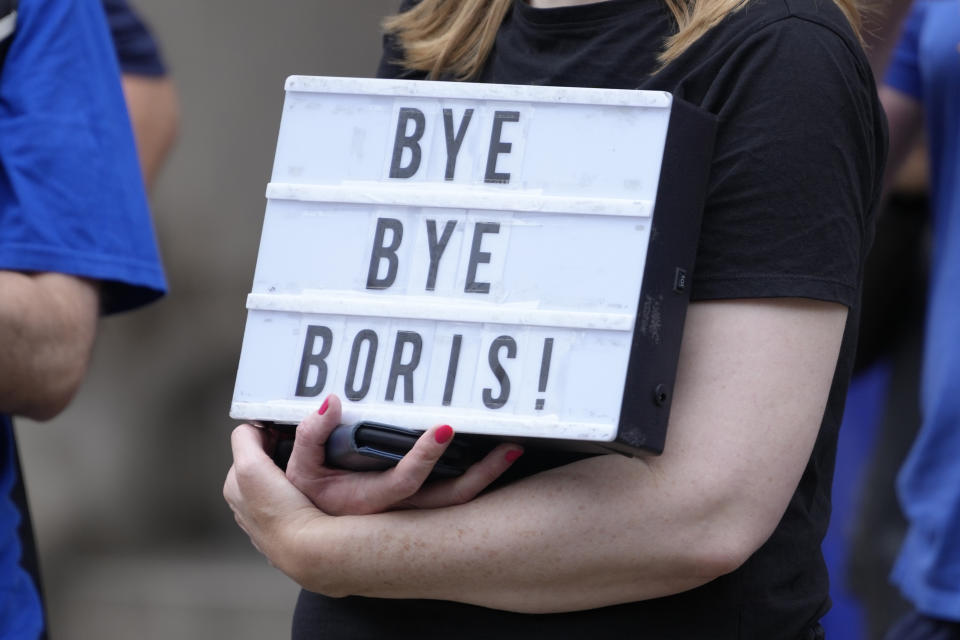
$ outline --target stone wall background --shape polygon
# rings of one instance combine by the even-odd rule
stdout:
[[[234,423],[227,417],[245,317],[244,301],[251,284],[283,97],[283,81],[290,74],[368,76],[375,70],[380,48],[379,19],[397,6],[396,0],[285,0],[279,3],[238,0],[132,0],[158,36],[180,94],[182,117],[180,140],[152,194],[153,213],[171,288],[169,298],[146,309],[103,320],[90,374],[75,402],[65,413],[47,425],[18,420],[18,433],[41,558],[52,632],[55,639],[283,638],[289,636],[289,619],[298,589],[254,552],[221,498],[221,485],[230,461],[228,435]]]

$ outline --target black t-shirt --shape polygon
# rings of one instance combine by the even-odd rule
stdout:
[[[349,598],[334,600],[303,592],[294,619],[294,638],[643,638],[687,640],[736,638],[774,640],[812,637],[817,621],[829,609],[828,580],[820,548],[828,523],[837,435],[854,353],[861,275],[871,233],[886,149],[885,124],[868,64],[848,22],[831,0],[754,0],[705,35],[658,73],[656,56],[673,27],[662,0],[611,0],[597,4],[537,10],[517,0],[502,25],[480,81],[486,82],[666,90],[718,116],[719,127],[692,287],[692,300],[781,297],[804,297],[844,304],[851,310],[826,410],[815,447],[784,517],[769,540],[739,569],[691,591],[668,597],[586,611],[547,615],[524,615],[447,602]],[[420,78],[392,63],[402,56],[388,37],[379,76]]]

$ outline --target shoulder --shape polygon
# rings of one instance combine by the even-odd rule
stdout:
[[[785,5],[785,20],[792,23],[797,22],[808,25],[815,30],[823,29],[831,32],[856,54],[862,53],[862,47],[853,26],[838,4],[832,0],[778,0]]]
[[[804,33],[827,31],[833,33],[839,41],[855,53],[861,52],[862,48],[853,26],[838,4],[832,0],[750,0],[743,8],[729,16],[718,28],[718,32],[728,31],[728,37],[741,36],[737,42],[745,42],[744,35],[754,34],[764,37],[779,33]]]
[[[765,61],[788,65],[795,70],[807,64],[814,64],[826,57],[840,62],[865,78],[871,74],[863,49],[853,27],[838,5],[831,0],[750,0],[744,7],[730,15],[708,32],[688,51],[690,60],[709,59],[722,66],[753,61],[754,54],[763,52]]]
[[[664,71],[665,88],[719,116],[722,120],[767,118],[781,130],[824,118],[835,125],[857,123],[865,134],[861,142],[872,136],[882,143],[885,136],[885,125],[871,68],[853,27],[838,6],[830,0],[751,0],[745,7],[730,16],[705,35]]]
[[[806,94],[796,108],[805,108],[816,102],[821,88],[827,87],[829,95],[843,95],[852,91],[865,110],[875,111],[869,100],[876,90],[869,64],[853,28],[837,5],[830,0],[750,0],[744,7],[727,17],[690,46],[683,54],[654,76],[642,87],[667,90],[716,114],[745,105],[744,100],[762,99],[764,103],[781,102],[788,95],[800,92]]]
[[[886,153],[886,126],[870,69],[852,28],[832,1],[754,0],[706,36],[697,51],[690,47],[686,67],[674,72],[673,85],[681,97],[718,116],[719,124],[694,286],[697,297],[805,296],[852,305],[856,303],[860,261],[868,244]]]
[[[747,17],[740,18],[742,31],[726,57],[716,70],[715,79],[705,97],[714,111],[732,118],[766,118],[783,133],[793,130],[799,135],[810,135],[810,127],[830,138],[830,132],[849,137],[850,148],[869,149],[872,167],[881,164],[885,155],[886,123],[878,97],[874,75],[860,41],[848,19],[836,4],[829,0],[759,0],[764,4],[777,5],[760,15],[754,29],[746,30],[750,22]],[[754,7],[752,3],[745,10],[745,15]]]
[[[777,63],[792,71],[802,71],[809,68],[816,69],[828,61],[842,73],[869,84],[872,74],[861,44],[850,22],[837,4],[830,0],[754,0],[730,19],[728,36],[735,51],[750,53],[760,49],[767,54],[767,61]]]

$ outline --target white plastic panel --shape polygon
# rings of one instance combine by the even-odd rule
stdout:
[[[604,441],[615,439],[671,103],[669,94],[650,92],[292,77],[288,87],[253,286],[247,304],[249,311],[231,415],[236,418],[296,422],[331,392],[343,398],[346,421],[369,419],[418,428],[445,421],[464,432]]]

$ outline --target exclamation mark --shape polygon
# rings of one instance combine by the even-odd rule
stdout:
[[[554,338],[545,338],[544,343],[538,389],[539,393],[544,393],[546,389],[551,361]],[[545,401],[544,398],[537,398],[535,404],[535,410],[543,410]]]

